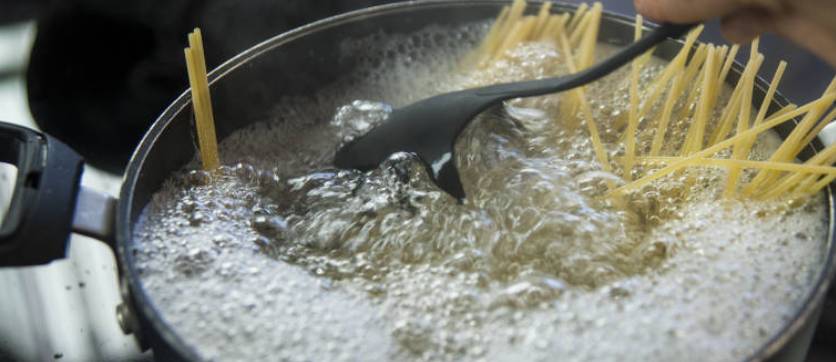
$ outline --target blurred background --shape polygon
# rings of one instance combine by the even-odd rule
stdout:
[[[82,0],[0,0],[0,120],[42,129],[78,150],[88,162],[83,183],[116,196],[121,180],[120,174],[141,137],[164,108],[188,87],[182,50],[186,45],[186,34],[196,26],[203,28],[207,62],[210,69],[252,45],[287,30],[337,13],[393,1],[371,0],[156,0],[134,1]],[[119,331],[113,313],[118,297],[115,268],[110,250],[94,240],[73,236],[68,259],[47,266],[0,270],[0,360],[116,360],[149,359],[150,355],[140,353],[132,339]],[[768,34],[762,38],[761,49],[767,60],[760,73],[770,77],[780,58],[790,63],[781,85],[784,95],[797,104],[817,97],[835,73],[831,67],[800,48]],[[810,355],[810,361],[835,361],[836,310],[831,300],[826,309]],[[631,15],[635,13],[630,0],[603,1],[606,10]],[[710,23],[701,39],[723,44],[716,23]],[[748,51],[739,52],[744,59]],[[0,188],[0,201],[5,198]]]

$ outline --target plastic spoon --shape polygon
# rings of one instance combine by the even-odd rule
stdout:
[[[411,152],[416,154],[424,164],[432,180],[443,190],[462,202],[465,195],[454,160],[454,147],[457,137],[479,113],[505,100],[561,92],[585,85],[607,75],[668,38],[678,38],[697,24],[663,24],[636,42],[622,49],[611,57],[580,72],[560,77],[499,84],[437,95],[392,111],[385,122],[341,147],[336,154],[334,164],[340,168],[366,171],[375,168],[392,154],[399,152]]]

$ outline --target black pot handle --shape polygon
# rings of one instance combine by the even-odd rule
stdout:
[[[11,203],[0,228],[0,266],[20,266],[44,264],[54,260],[64,258],[68,239],[71,231],[80,184],[83,162],[81,157],[66,145],[47,135],[22,127],[0,122],[0,162],[9,163],[17,167],[17,176],[14,185]]]

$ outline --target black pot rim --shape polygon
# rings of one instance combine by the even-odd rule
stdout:
[[[190,106],[191,97],[188,90],[183,93],[165,109],[142,139],[129,162],[121,190],[116,219],[117,255],[121,262],[121,269],[136,305],[136,310],[171,348],[186,359],[197,361],[201,360],[200,354],[190,345],[167,323],[141,283],[131,248],[133,228],[131,218],[134,200],[133,196],[149,152],[178,113]],[[264,53],[312,33],[350,22],[361,21],[381,15],[440,7],[508,4],[505,0],[425,0],[400,2],[366,8],[326,18],[275,36],[256,45],[231,58],[209,73],[209,83],[212,84],[250,60]],[[801,307],[794,314],[790,322],[786,324],[759,349],[744,360],[749,361],[759,361],[768,359],[782,349],[810,318],[814,317],[827,292],[830,283],[834,276],[834,217],[835,209],[832,188],[828,187],[827,194],[829,226],[827,239],[830,243],[824,267],[816,280],[815,287],[806,297]],[[633,18],[620,14],[605,12],[604,19],[633,25]],[[578,7],[574,4],[555,2],[552,10],[568,11]],[[785,106],[790,102],[778,92],[772,102]],[[769,83],[759,76],[755,85],[764,92]],[[735,62],[734,67],[738,73],[744,68],[739,62]],[[541,4],[544,0],[528,0],[529,3]]]

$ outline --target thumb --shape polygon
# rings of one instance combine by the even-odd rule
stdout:
[[[824,25],[820,23],[801,16],[793,15],[776,18],[770,25],[770,30],[800,45],[813,53],[836,68],[836,33],[833,32],[830,25]]]
[[[695,22],[724,16],[742,8],[741,0],[702,0],[698,1],[694,0],[634,0],[636,11],[646,17],[658,22],[664,21],[678,23]]]
[[[770,28],[771,17],[767,14],[756,10],[741,10],[725,17],[721,21],[721,32],[725,38],[734,43],[745,43],[750,41]]]

